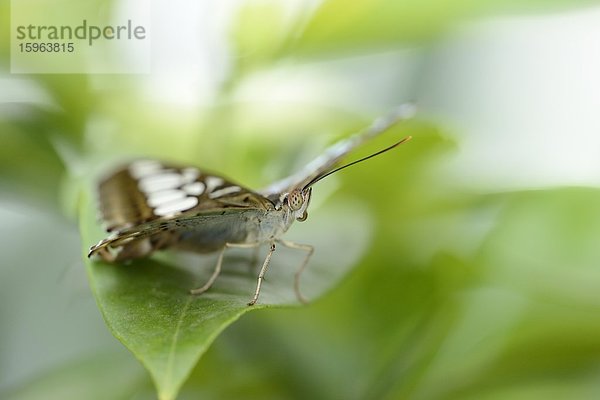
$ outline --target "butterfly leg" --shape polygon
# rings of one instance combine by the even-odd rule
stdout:
[[[270,248],[264,261],[258,276],[256,289],[254,295],[252,299],[247,305],[252,306],[257,302],[259,296],[262,283],[270,262],[271,257],[275,250],[275,243],[272,242],[270,245]]]
[[[291,241],[279,240],[280,243],[286,247],[293,249],[304,251],[307,253],[302,263],[298,269],[295,274],[294,287],[296,295],[299,301],[305,304],[309,302],[302,294],[300,290],[300,280],[302,272],[303,272],[308,264],[309,259],[313,255],[314,251],[314,247],[310,245],[296,243]]]
[[[223,247],[219,255],[214,271],[209,279],[202,287],[190,290],[191,295],[198,295],[203,293],[207,291],[213,284],[219,275],[221,271],[222,263],[224,254],[227,248],[256,248],[261,244],[257,242],[258,243],[226,243]]]

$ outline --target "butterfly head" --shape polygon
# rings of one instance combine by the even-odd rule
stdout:
[[[284,204],[286,204],[290,211],[293,215],[296,220],[301,221],[305,221],[308,215],[307,210],[310,201],[312,190],[311,186],[307,188],[294,188],[290,190],[284,198]]]

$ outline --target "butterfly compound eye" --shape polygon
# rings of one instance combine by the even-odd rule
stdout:
[[[291,210],[296,211],[300,209],[302,207],[304,200],[300,191],[296,189],[290,192],[288,198],[288,203]]]

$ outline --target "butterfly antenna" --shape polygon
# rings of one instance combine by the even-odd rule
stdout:
[[[347,164],[334,169],[322,175],[316,177],[303,188],[306,189],[310,187],[314,184],[326,177],[339,171],[351,166],[367,160],[374,157],[389,151],[404,143],[405,143],[412,139],[412,136],[408,136],[388,147],[378,151],[372,154]]]

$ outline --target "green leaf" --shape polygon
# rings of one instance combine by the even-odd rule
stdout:
[[[401,1],[393,0],[358,0],[350,2],[342,0],[327,0],[322,3],[308,22],[304,31],[290,49],[295,54],[336,54],[349,51],[372,51],[387,47],[394,47],[416,41],[428,40],[438,37],[456,23],[478,16],[499,14],[497,12],[530,12],[551,11],[556,9],[581,7],[596,3],[592,0],[579,0],[575,1],[559,0],[529,0],[525,1],[503,0],[408,0]]]
[[[236,15],[231,34],[231,41],[238,56],[235,60],[238,72],[244,72],[256,66],[267,63],[272,60],[277,58],[280,49],[289,33],[290,27],[286,24],[285,5],[278,1],[249,2],[242,4]]]
[[[299,306],[293,288],[293,275],[305,254],[280,247],[274,255],[257,306],[247,307],[256,283],[256,268],[250,266],[251,253],[231,251],[226,253],[224,270],[210,291],[201,296],[189,296],[189,289],[199,286],[208,279],[215,262],[215,256],[178,255],[140,260],[124,265],[114,265],[96,261],[86,261],[89,280],[99,307],[110,330],[142,363],[151,374],[160,399],[173,399],[200,357],[223,330],[246,312],[272,306]],[[314,299],[333,287],[356,262],[365,249],[370,231],[370,220],[365,210],[357,204],[338,201],[327,207],[311,209],[311,222],[294,226],[286,239],[315,245],[316,251],[301,281],[302,292],[310,299]],[[81,229],[85,254],[91,244],[105,236],[96,221],[95,205],[85,199],[81,217]]]
[[[598,319],[600,275],[598,264],[600,249],[597,244],[600,233],[600,189],[573,187],[482,195],[481,200],[464,209],[468,213],[456,221],[459,231],[475,245],[471,256],[447,239],[443,244],[446,252],[463,253],[467,263],[472,264],[471,285],[457,286],[438,299],[444,312],[434,317],[437,323],[430,332],[439,338],[438,342],[426,347],[421,375],[415,387],[408,386],[404,377],[394,376],[387,398],[509,399],[545,399],[550,389],[563,394],[550,396],[554,398],[597,398],[597,376],[593,374],[600,354],[600,323]],[[470,224],[477,219],[479,225],[488,218],[489,226],[481,231],[481,241],[468,234]],[[459,266],[442,259],[441,268],[456,270]],[[400,351],[395,358],[399,367],[405,367],[406,361]],[[437,279],[448,276],[447,272],[441,275],[442,269],[431,269]],[[427,337],[427,330],[421,327],[418,338]],[[444,319],[452,321],[445,326],[438,323]],[[413,355],[417,347],[410,342]],[[444,223],[444,219],[437,217],[438,222]]]

